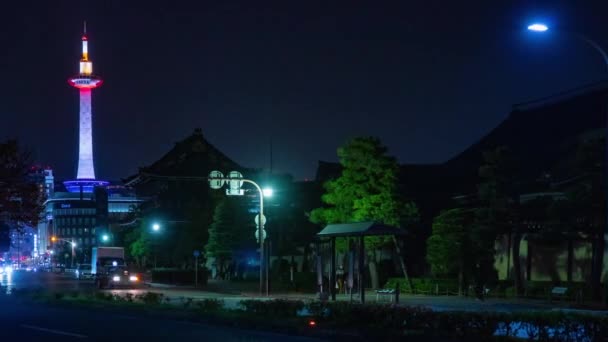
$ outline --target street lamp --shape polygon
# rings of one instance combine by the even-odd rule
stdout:
[[[75,266],[74,265],[75,249],[75,248],[77,245],[72,238],[72,240],[64,239],[55,237],[57,236],[52,236],[51,239],[52,242],[62,241],[67,243],[71,245],[72,256],[71,261],[71,267]]]
[[[544,24],[540,23],[533,23],[527,27],[528,30],[538,32],[543,32],[548,30],[548,26]]]
[[[262,189],[254,180],[244,179],[240,172],[235,171],[231,171],[226,178],[220,171],[212,171],[208,178],[211,189],[218,189],[223,187],[224,183],[228,182],[230,188],[226,190],[227,195],[243,195],[243,191],[241,187],[243,183],[247,183],[251,184],[257,189],[259,196],[259,214],[256,218],[257,230],[256,235],[259,241],[260,255],[260,268],[259,272],[260,278],[260,295],[263,295],[264,291],[264,268],[269,266],[265,264],[264,244],[266,232],[265,233],[264,227],[266,219],[264,215],[264,197],[268,197],[272,196],[272,189],[268,188]],[[265,287],[266,289],[266,295],[267,297],[269,292],[268,283],[268,277],[266,277]]]
[[[579,33],[567,32],[561,32],[564,33],[568,33],[573,36],[583,41],[595,49],[602,57],[605,64],[608,69],[608,55],[606,52],[598,43],[584,35]],[[533,23],[526,28],[530,31],[537,32],[544,32],[549,30],[549,27],[547,25],[540,23]]]
[[[158,246],[157,248],[157,243],[156,241],[153,243],[154,259],[154,268],[158,267],[157,266],[157,252]],[[156,222],[151,225],[153,233],[157,233],[160,231],[161,227],[161,225],[157,222]],[[158,239],[153,239],[156,240],[157,240]]]
[[[605,252],[604,251],[608,242],[608,222],[607,220],[602,240],[603,246],[596,247],[595,253],[593,253],[594,261],[592,261],[592,270],[592,280],[599,276],[601,279],[603,264],[606,260],[603,261]],[[600,54],[608,71],[608,54],[597,42],[578,32],[567,32],[559,31],[561,32],[575,37],[578,39],[583,41],[594,49]],[[542,32],[546,31],[550,28],[543,24],[535,23],[528,26],[528,30],[536,32]],[[608,119],[607,117],[606,135],[605,139],[606,149],[606,176],[608,179]],[[606,196],[608,196],[608,188],[606,191]],[[597,283],[594,279],[591,283]]]
[[[271,188],[264,188],[262,191],[264,197],[268,197],[268,198],[273,196],[273,189]]]
[[[103,234],[102,236],[102,240],[103,242],[107,242],[109,240],[109,236],[107,234]]]

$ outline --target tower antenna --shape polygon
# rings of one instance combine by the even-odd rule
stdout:
[[[86,19],[84,22],[83,29],[83,33],[86,34]]]

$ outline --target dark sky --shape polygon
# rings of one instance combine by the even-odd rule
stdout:
[[[15,137],[34,150],[38,160],[54,168],[58,179],[75,177],[77,150],[78,94],[65,80],[77,72],[83,19],[87,21],[94,71],[105,79],[105,85],[93,93],[96,166],[98,177],[114,180],[136,173],[137,168],[155,161],[199,126],[208,140],[240,164],[251,167],[269,167],[269,140],[274,140],[274,170],[292,173],[297,179],[313,178],[318,160],[336,160],[335,149],[349,138],[359,135],[377,135],[403,163],[443,162],[479,139],[508,115],[511,105],[603,79],[607,71],[597,53],[576,39],[555,33],[533,36],[523,30],[529,19],[538,18],[564,29],[583,32],[608,47],[607,1],[552,1],[544,3],[493,0],[463,1],[432,0],[383,2],[245,1],[38,1],[8,1],[0,7],[0,139]]]

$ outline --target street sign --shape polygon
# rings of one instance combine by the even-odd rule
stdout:
[[[240,172],[236,171],[229,171],[228,178],[232,179],[228,181],[230,189],[239,189],[243,186],[243,181],[241,180],[243,176]]]
[[[259,240],[259,229],[258,227],[255,231],[255,237],[258,242]],[[267,236],[266,230],[264,229],[263,228],[262,233],[263,240],[265,240]]]
[[[211,171],[209,175],[209,184],[212,189],[219,189],[223,186],[225,182],[223,174],[219,171]]]
[[[231,196],[240,196],[244,195],[244,190],[240,189],[226,189],[226,195]]]
[[[254,220],[256,225],[259,226],[260,224],[260,216],[259,218],[260,214],[256,215]],[[263,227],[266,223],[266,219],[265,215],[262,215],[262,225]]]
[[[193,255],[196,259],[197,258],[200,256],[200,251],[196,250],[194,250]]]

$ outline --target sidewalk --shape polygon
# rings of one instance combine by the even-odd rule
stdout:
[[[481,311],[504,312],[537,311],[555,311],[582,312],[608,315],[608,311],[578,306],[574,303],[564,302],[556,302],[550,303],[544,300],[488,298],[483,302],[471,297],[443,296],[433,296],[401,294],[399,304],[405,306],[420,306],[436,311]],[[236,291],[241,284],[228,288],[227,284],[217,282],[208,286],[197,289],[191,286],[183,286],[149,283],[151,287],[159,290],[168,297],[175,298],[183,298],[204,299],[208,298],[221,299],[231,306],[236,305],[240,300],[249,299],[267,300],[272,299],[285,299],[309,301],[318,300],[318,295],[313,293],[279,292],[273,292],[270,288],[270,296],[261,295],[257,289],[251,291],[251,286],[243,291]],[[366,303],[371,304],[379,303],[384,304],[392,303],[390,296],[380,296],[377,302],[376,291],[368,290],[366,294]],[[351,296],[347,294],[340,294],[336,296],[336,301],[351,301]],[[352,295],[353,302],[359,302],[359,295]]]

